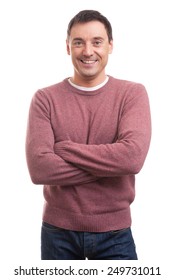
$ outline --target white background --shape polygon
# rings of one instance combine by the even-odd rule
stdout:
[[[132,206],[132,215],[133,221],[132,228],[137,248],[139,259],[143,261],[158,262],[171,262],[171,254],[174,249],[173,215],[174,211],[173,196],[172,190],[174,186],[173,177],[174,135],[173,130],[174,110],[173,105],[174,83],[173,75],[174,71],[174,53],[173,30],[174,22],[172,0],[122,0],[108,1],[90,0],[86,1],[70,0],[57,1],[53,0],[13,0],[0,1],[0,97],[0,129],[1,133],[0,142],[1,151],[0,156],[1,165],[0,220],[1,225],[0,252],[4,259],[17,262],[24,261],[28,263],[40,260],[40,231],[43,201],[42,186],[36,186],[31,183],[26,164],[25,155],[25,140],[28,112],[31,99],[37,89],[56,83],[73,73],[70,58],[66,53],[65,39],[68,22],[76,13],[83,9],[97,9],[109,19],[113,27],[114,45],[114,52],[110,55],[106,73],[116,77],[143,83],[148,91],[151,107],[153,131],[151,144],[148,156],[142,171],[137,175],[136,184],[136,199]]]

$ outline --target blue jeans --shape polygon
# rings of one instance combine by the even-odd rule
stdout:
[[[42,226],[41,235],[41,260],[82,260],[86,259],[93,260],[137,260],[137,256],[131,230],[130,228],[119,230],[99,233],[85,232],[80,232],[62,229],[54,226],[47,223],[43,222]]]

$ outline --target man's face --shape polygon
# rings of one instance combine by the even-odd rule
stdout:
[[[84,86],[94,86],[104,81],[105,77],[105,67],[108,60],[108,56],[112,51],[113,45],[113,41],[109,42],[107,33],[105,27],[101,22],[97,21],[92,21],[90,22],[77,24],[72,27],[70,35],[67,41],[67,51],[69,55],[71,55],[73,66],[74,64],[74,73],[73,82],[79,85]]]

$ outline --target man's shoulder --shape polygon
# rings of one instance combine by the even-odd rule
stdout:
[[[138,82],[124,79],[117,78],[112,76],[109,76],[110,78],[111,83],[118,86],[123,87],[130,87],[143,86],[144,88],[143,84],[142,84]]]
[[[110,87],[114,89],[117,93],[122,93],[124,95],[129,95],[131,94],[136,95],[142,93],[147,93],[146,90],[145,86],[142,83],[134,81],[123,79],[121,79],[110,76]]]
[[[60,92],[65,91],[67,88],[67,78],[57,83],[44,87],[38,90],[41,92],[43,92],[47,95],[48,94],[52,94],[56,93],[56,94]]]

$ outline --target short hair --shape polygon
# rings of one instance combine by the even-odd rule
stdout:
[[[72,27],[76,24],[80,23],[84,23],[92,21],[98,21],[102,23],[105,27],[108,37],[109,42],[113,40],[112,31],[112,27],[108,19],[99,12],[95,10],[82,10],[71,19],[68,25],[67,33],[67,37],[69,37],[71,32]]]

